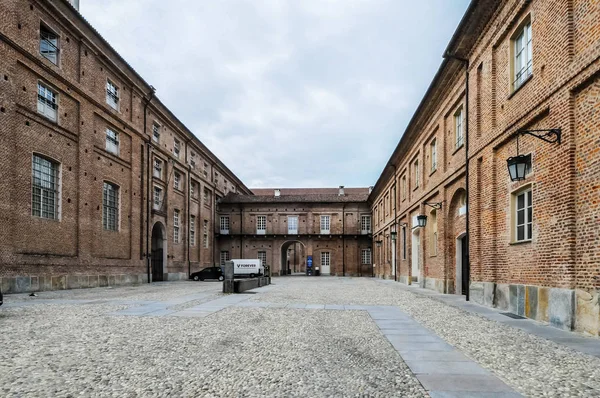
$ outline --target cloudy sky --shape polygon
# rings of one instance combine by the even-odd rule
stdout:
[[[468,4],[468,0],[130,0],[81,0],[81,13],[146,80],[156,87],[158,97],[249,187],[306,187],[369,186],[375,183],[442,60],[441,56]]]

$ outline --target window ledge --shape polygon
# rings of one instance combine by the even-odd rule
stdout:
[[[514,88],[507,98],[507,100],[511,99],[514,95],[522,89],[533,77],[533,73],[525,79],[518,87]]]
[[[412,191],[416,191],[419,187],[418,185],[414,187]]]
[[[453,152],[452,153],[453,156],[455,154],[464,147],[464,143],[459,146],[457,148],[456,146]]]
[[[437,170],[437,165],[435,169],[434,167],[434,169],[430,171],[429,176],[433,175]]]
[[[512,246],[515,245],[527,244],[532,243],[532,239],[527,239],[529,240],[516,241],[512,241],[508,244]]]

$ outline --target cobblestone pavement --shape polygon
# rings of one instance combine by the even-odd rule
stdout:
[[[7,295],[0,316],[0,397],[51,397],[87,396],[140,397],[186,396],[225,397],[393,397],[473,397],[558,396],[599,397],[600,360],[515,329],[399,288],[369,279],[322,277],[274,278],[274,285],[256,290],[257,294],[224,295],[220,293],[221,284],[209,282],[178,282],[109,289],[105,288],[39,293],[38,297]]]

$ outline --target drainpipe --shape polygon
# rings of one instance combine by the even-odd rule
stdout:
[[[394,270],[394,280],[396,281],[398,280],[397,275],[397,239],[398,233],[396,225],[397,221],[397,188],[396,184],[397,178],[397,167],[395,164],[391,164],[394,169],[394,219],[393,224],[396,229],[396,240],[392,240],[393,246],[393,254],[392,258]]]
[[[191,167],[188,163],[188,175],[186,188],[187,192],[187,208],[186,210],[188,218],[187,227],[187,251],[188,273],[188,279],[191,274],[190,243],[191,245],[190,238],[190,229],[191,231],[190,224],[191,217],[190,206],[190,197],[191,175]],[[188,161],[188,157],[187,144],[186,147],[186,164]],[[197,227],[195,224],[195,228],[197,231]]]
[[[240,259],[243,259],[243,217],[242,206],[240,203]]]
[[[444,58],[454,59],[462,62],[465,67],[465,80],[466,78],[465,86],[465,111],[466,115],[465,126],[465,175],[466,207],[467,205],[466,214],[466,227],[465,231],[466,261],[467,281],[466,292],[466,301],[470,301],[470,252],[469,247],[470,235],[469,216],[470,212],[469,197],[469,66],[470,64],[468,59],[459,57],[448,52],[444,54]]]
[[[342,211],[343,218],[342,219],[342,256],[343,276],[347,276],[345,274],[345,211],[346,203],[344,203]]]
[[[147,273],[148,283],[151,283],[150,258],[149,249],[150,232],[149,228],[150,220],[150,208],[152,203],[150,193],[151,195],[150,185],[151,167],[150,153],[151,147],[151,143],[150,139],[146,142],[147,154],[147,174],[146,176],[147,180],[147,184],[146,217],[146,253]],[[147,139],[147,108],[149,104],[152,100],[154,96],[156,89],[152,86],[150,86],[151,90],[149,94],[149,98],[144,97],[145,101],[144,108],[144,118],[143,116],[144,124],[143,130],[144,134],[144,139]]]

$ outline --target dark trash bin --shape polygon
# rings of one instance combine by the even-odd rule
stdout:
[[[320,271],[319,267],[316,267],[315,272],[315,276],[320,276]]]

